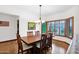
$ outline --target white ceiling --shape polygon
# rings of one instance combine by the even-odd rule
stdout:
[[[28,15],[26,14],[38,16],[40,15],[40,9],[39,5],[0,5],[0,12],[11,14],[16,15]],[[41,8],[41,15],[43,16],[47,16],[53,14],[54,14],[68,10],[73,7],[75,6],[72,5],[43,5]]]

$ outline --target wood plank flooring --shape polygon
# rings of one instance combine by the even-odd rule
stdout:
[[[15,41],[9,41],[11,42],[0,43],[0,54],[17,54],[17,47],[18,49],[17,42]],[[53,42],[52,46],[52,50],[49,50],[48,54],[65,54],[67,50],[68,46],[68,44],[58,41],[54,40],[51,42]]]
[[[3,54],[13,54],[17,53],[17,47],[18,49],[17,42],[15,41],[12,41],[8,42],[0,43],[0,53]]]

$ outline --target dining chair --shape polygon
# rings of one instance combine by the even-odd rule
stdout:
[[[41,37],[41,41],[40,41],[38,45],[37,43],[37,47],[39,48],[39,53],[41,54],[45,54],[46,52],[46,41],[47,37],[46,34],[42,34]]]
[[[52,33],[48,33],[46,43],[48,48],[52,48]]]
[[[49,51],[49,49],[52,49],[52,33],[48,33],[47,35],[46,46],[46,51]]]
[[[27,36],[33,36],[33,32],[27,32]]]
[[[39,31],[35,31],[35,35],[38,36],[40,35],[40,32]]]
[[[30,48],[32,48],[32,46],[29,46],[24,43],[21,38],[19,34],[17,34],[17,38],[18,48],[18,54],[21,53],[23,54],[25,51],[25,53],[29,53],[30,52]]]

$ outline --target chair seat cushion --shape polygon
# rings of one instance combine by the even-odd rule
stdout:
[[[38,42],[36,46],[38,48],[40,48],[40,42]]]
[[[23,51],[24,50],[32,48],[32,46],[28,46],[27,44],[23,43],[22,42],[23,47]]]

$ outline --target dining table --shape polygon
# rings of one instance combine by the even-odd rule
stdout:
[[[28,36],[22,37],[22,41],[26,43],[27,45],[31,45],[40,41],[41,39],[41,35],[37,35],[33,36]]]
[[[28,36],[22,37],[22,39],[21,40],[26,44],[29,46],[29,45],[33,46],[31,49],[31,53],[33,54],[38,53],[38,48],[36,47],[37,43],[41,41],[41,35],[37,35],[33,36]]]

